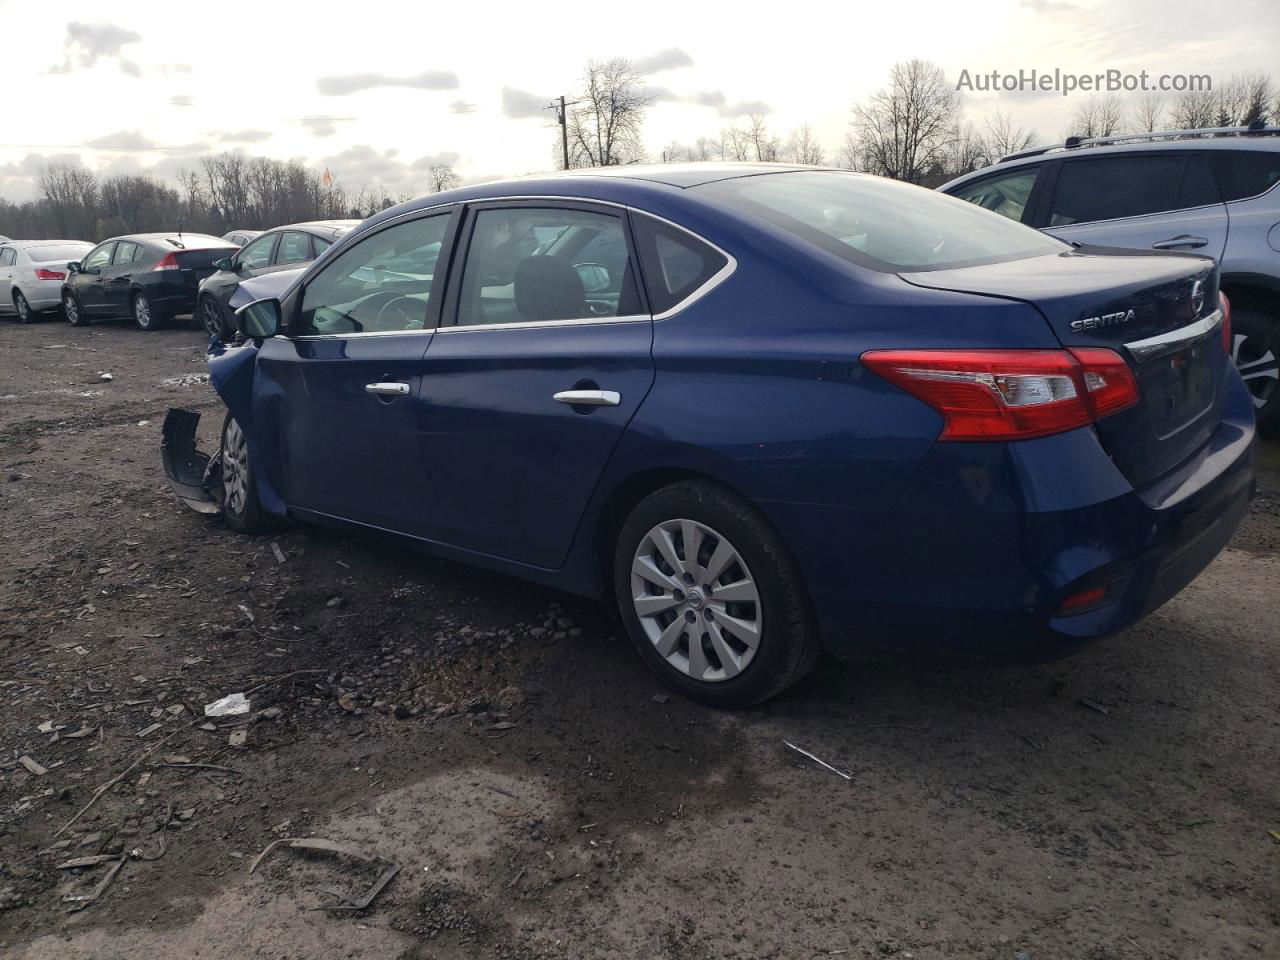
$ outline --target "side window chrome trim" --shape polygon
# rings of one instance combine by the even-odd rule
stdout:
[[[653,315],[654,321],[662,321],[675,316],[713,290],[726,280],[737,270],[737,260],[732,254],[688,228],[661,216],[635,208],[628,208],[633,214],[647,217],[673,228],[691,237],[713,250],[725,259],[724,266],[681,300],[666,310]]]
[[[471,332],[532,329],[563,326],[648,322],[652,319],[648,314],[631,314],[619,316],[599,316],[541,321],[528,321],[513,323],[497,323],[447,326],[439,328],[437,332],[444,334]]]
[[[428,334],[439,332],[440,328],[431,328],[382,331],[356,331],[344,333],[316,334],[307,334],[292,336],[277,333],[276,337],[293,341],[327,340],[338,339],[344,340],[359,337],[375,337],[404,336]]]

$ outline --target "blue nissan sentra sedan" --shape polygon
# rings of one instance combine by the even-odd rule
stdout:
[[[195,414],[173,410],[165,424],[165,466],[182,500],[249,533],[288,518],[393,534],[436,554],[614,602],[645,662],[685,695],[719,706],[744,706],[775,695],[809,671],[820,653],[915,648],[1045,659],[1136,622],[1190,582],[1228,541],[1248,506],[1256,447],[1252,403],[1229,358],[1229,312],[1212,259],[1073,246],[963,202],[914,186],[841,171],[768,165],[697,164],[614,168],[472,186],[394,207],[355,228],[279,294],[241,308],[236,343],[210,342],[211,382],[228,409],[215,456],[195,451]]]

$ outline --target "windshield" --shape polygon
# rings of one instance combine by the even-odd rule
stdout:
[[[693,188],[714,195],[736,209],[758,216],[843,258],[874,269],[897,272],[944,269],[1058,253],[1067,248],[1062,242],[965,202],[923,188],[883,178],[831,171],[795,172],[728,179]]]
[[[84,243],[73,243],[75,244],[31,246],[25,248],[28,256],[32,261],[41,263],[58,261],[65,262],[76,261],[80,259],[92,248],[92,244]]]

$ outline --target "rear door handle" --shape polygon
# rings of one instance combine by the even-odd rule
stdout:
[[[595,406],[618,406],[621,401],[621,394],[615,391],[589,390],[571,390],[558,392],[553,395],[553,399],[559,402],[572,405]]]
[[[366,393],[382,396],[406,396],[410,394],[411,390],[409,384],[401,382],[376,382],[367,384],[364,389]]]
[[[1170,249],[1180,247],[1186,247],[1197,248],[1205,246],[1208,244],[1207,238],[1188,235],[1184,234],[1179,236],[1156,242],[1152,244],[1152,249]]]

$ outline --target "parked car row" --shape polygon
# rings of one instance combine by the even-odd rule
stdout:
[[[1233,341],[1230,349],[1254,401],[1259,427],[1269,435],[1280,434],[1280,189],[1280,141],[1275,130],[1255,129],[1242,135],[1206,137],[1203,131],[1181,131],[1080,140],[1024,151],[943,185],[940,190],[1070,242],[1161,251],[1188,251],[1212,257],[1219,263],[1221,287],[1232,302]]]
[[[209,333],[229,338],[234,332],[231,322],[232,299],[242,281],[307,264],[360,221],[342,220],[293,224],[268,231],[234,230],[221,237],[183,232],[134,234],[110,238],[96,245],[79,241],[57,240],[12,241],[0,237],[0,313],[15,314],[24,324],[58,309],[71,324],[79,327],[98,320],[132,318],[141,330],[154,330],[178,315],[197,314]]]

